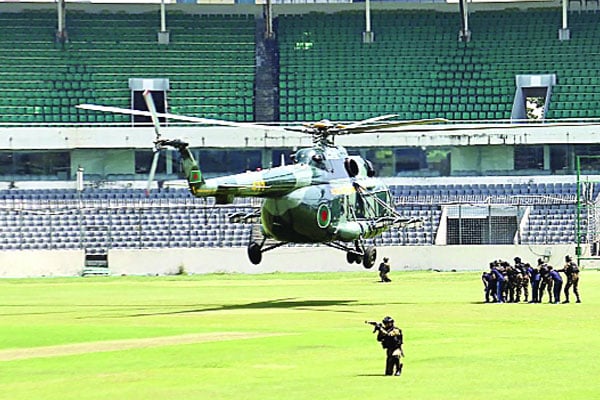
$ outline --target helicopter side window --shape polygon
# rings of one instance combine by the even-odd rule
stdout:
[[[365,160],[364,159],[367,172],[367,176],[370,177],[374,177],[375,175],[375,171],[372,163],[368,160]]]
[[[293,155],[293,159],[295,163],[310,165],[310,156],[313,154],[309,154],[310,150],[300,150]]]
[[[332,178],[347,178],[350,176],[345,166],[345,161],[342,159],[330,159],[329,162],[331,177]]]

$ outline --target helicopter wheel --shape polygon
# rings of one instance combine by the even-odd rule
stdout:
[[[348,263],[351,264],[357,261],[356,260],[357,255],[353,252],[350,251],[346,253],[346,258]]]
[[[262,259],[262,255],[261,246],[256,242],[251,242],[248,246],[247,251],[249,259],[252,264],[256,265],[260,264],[260,263]]]
[[[355,263],[359,264],[363,261],[362,254],[355,250],[349,250],[346,254],[346,262],[347,260],[349,264]]]
[[[377,252],[375,247],[374,246],[370,246],[365,249],[365,253],[363,262],[363,266],[367,269],[369,269],[373,267],[377,256]]]

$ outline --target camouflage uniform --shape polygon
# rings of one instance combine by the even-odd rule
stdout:
[[[517,272],[520,281],[519,286],[517,289],[517,302],[520,301],[520,296],[522,290],[525,302],[529,301],[528,300],[529,294],[529,276],[526,269],[526,264],[522,263],[521,259],[519,257],[515,257],[514,262],[515,260],[515,268]]]
[[[540,274],[540,280],[539,291],[538,302],[542,302],[544,292],[547,288],[549,298],[549,302],[552,303],[553,299],[552,290],[553,286],[553,282],[550,273],[549,265],[545,263],[540,259],[538,259],[539,270]]]
[[[507,289],[508,287],[508,302],[512,303],[520,301],[520,295],[521,277],[518,272],[515,268],[506,263],[505,265],[505,269],[508,280]]]
[[[574,263],[568,254],[565,258],[566,263],[564,267],[560,272],[564,272],[567,278],[567,282],[564,289],[565,301],[562,303],[569,303],[569,288],[573,287],[573,292],[577,299],[577,303],[581,302],[578,289],[579,275],[579,269],[576,263]]]
[[[404,356],[402,347],[403,343],[403,335],[401,329],[394,326],[394,320],[389,316],[382,319],[383,326],[379,326],[377,339],[386,351],[386,362],[385,375],[393,375],[400,376],[403,365],[400,358]]]

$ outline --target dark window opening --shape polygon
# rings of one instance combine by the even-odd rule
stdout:
[[[69,179],[70,164],[71,164],[69,151],[54,151],[42,152],[30,151],[28,152],[0,152],[0,175],[29,176],[41,176],[54,177],[58,179]]]
[[[247,171],[253,171],[263,168],[262,163],[262,154],[261,150],[242,150],[230,151],[211,149],[197,149],[194,153],[204,174],[210,174],[214,176],[229,174],[241,173]]]
[[[151,93],[156,109],[157,113],[166,113],[165,104],[165,91],[158,91],[152,91]],[[133,109],[141,111],[149,111],[143,96],[143,91],[133,91]],[[133,116],[133,120],[134,124],[151,124],[152,122],[151,117],[147,116]],[[165,118],[160,117],[159,120],[161,123],[165,123]]]
[[[536,169],[543,170],[544,166],[544,151],[543,146],[516,146],[514,149],[514,169],[517,170],[532,169]]]

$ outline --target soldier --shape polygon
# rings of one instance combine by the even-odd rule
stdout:
[[[526,270],[531,284],[532,296],[530,303],[539,303],[539,285],[541,277],[537,266],[533,267],[527,263],[526,266]]]
[[[527,264],[522,263],[520,257],[514,257],[515,264],[515,268],[518,274],[518,279],[520,279],[520,284],[517,290],[517,296],[519,302],[520,300],[520,295],[522,290],[524,297],[524,301],[528,303],[529,291],[529,276],[527,272]]]
[[[378,270],[379,270],[380,281],[383,282],[391,282],[391,280],[388,276],[388,274],[391,270],[389,262],[389,258],[385,257],[384,257],[382,262],[379,266]]]
[[[576,263],[572,261],[571,257],[567,254],[565,257],[565,266],[559,271],[565,273],[567,280],[564,290],[565,299],[562,303],[569,303],[569,288],[573,286],[573,292],[576,296],[577,300],[575,301],[580,304],[581,302],[578,290],[579,273],[579,269]]]
[[[386,362],[385,375],[393,375],[400,376],[402,371],[403,364],[400,358],[405,356],[402,348],[403,342],[403,335],[401,329],[394,326],[394,319],[387,315],[382,321],[382,325],[376,325],[377,339],[386,351]]]
[[[498,303],[504,303],[504,298],[503,294],[505,283],[506,277],[503,272],[503,268],[499,265],[498,260],[492,263],[491,271],[495,278],[496,284],[496,298]]]
[[[485,302],[488,303],[490,302],[490,295],[493,302],[497,302],[496,295],[496,284],[494,275],[491,271],[489,272],[484,271],[481,278],[484,286],[484,290]],[[490,263],[490,271],[493,266],[493,263]]]
[[[507,262],[503,263],[508,281],[507,286],[508,302],[511,303],[520,301],[520,294],[521,278],[518,273],[516,269]]]
[[[549,265],[544,262],[541,258],[538,258],[538,266],[540,273],[540,289],[538,297],[538,303],[541,303],[544,296],[544,290],[548,289],[548,294],[549,302],[552,303],[552,279],[550,276],[550,272]]]
[[[555,304],[559,304],[560,302],[560,296],[563,282],[562,278],[559,273],[550,266],[548,266],[549,273],[548,274],[552,280],[553,282],[553,289],[554,301],[551,300],[550,302]]]

